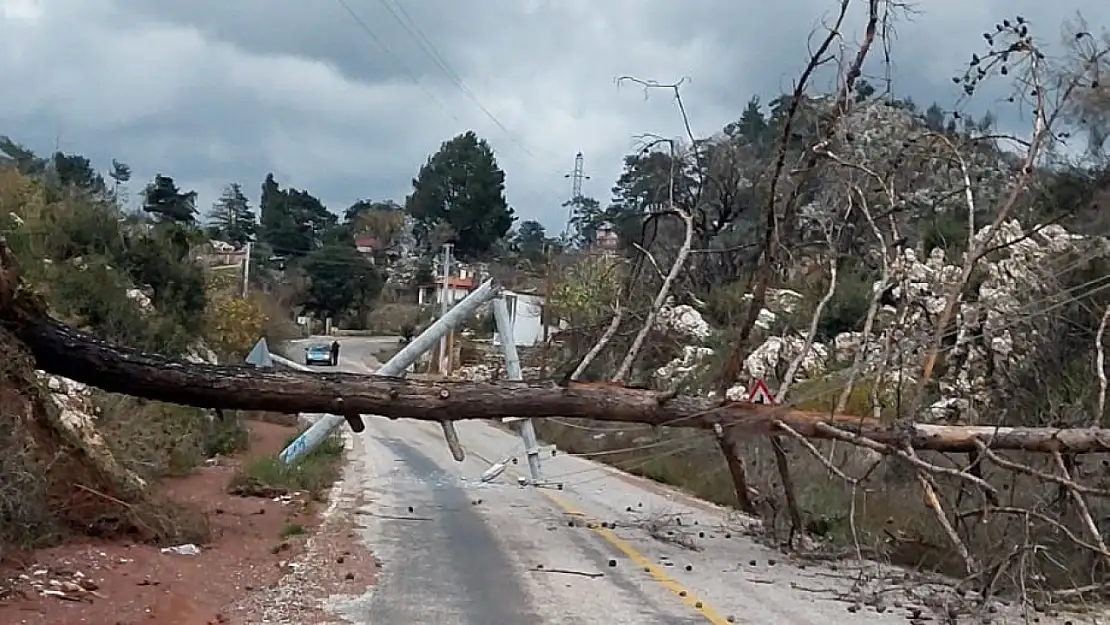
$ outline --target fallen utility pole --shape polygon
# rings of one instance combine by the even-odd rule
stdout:
[[[465,319],[471,317],[484,304],[498,295],[501,289],[492,280],[488,280],[448,311],[378,369],[377,376],[403,377],[404,373],[421,355],[433,348],[437,341]],[[284,464],[293,463],[316,448],[340,425],[346,420],[357,433],[363,430],[362,411],[348,407],[343,411],[325,415],[288,445],[280,454],[279,459]],[[465,454],[453,424],[449,421],[443,420],[441,424],[447,443],[456,461],[464,460]]]
[[[497,297],[493,303],[493,309],[497,331],[500,339],[502,351],[504,356],[507,376],[510,381],[523,381],[523,376],[519,356],[515,343],[512,320],[504,297]],[[539,455],[540,451],[532,418],[524,418],[520,424],[520,434],[525,447],[525,452],[529,468],[532,485],[539,486],[544,482]]]
[[[731,428],[750,435],[778,436],[795,433],[806,438],[843,440],[857,444],[877,443],[888,448],[913,448],[953,452],[975,452],[981,447],[1041,452],[1110,453],[1110,428],[1042,428],[883,423],[861,417],[794,410],[787,406],[769,406],[732,402],[603,384],[570,382],[564,387],[551,383],[502,382],[498,383],[412,381],[399,377],[369,376],[344,373],[318,373],[266,371],[249,366],[223,366],[195,363],[111,345],[51,318],[42,299],[29,289],[22,288],[8,251],[0,239],[0,325],[25,344],[41,370],[112,392],[197,407],[288,412],[377,415],[439,422],[469,419],[492,419],[525,415],[532,417],[555,416],[704,429]]]

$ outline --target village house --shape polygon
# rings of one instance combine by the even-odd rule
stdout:
[[[463,299],[478,287],[477,278],[472,271],[462,268],[457,276],[450,276],[447,285],[447,290],[443,289],[444,276],[437,276],[432,283],[419,286],[417,293],[417,303],[422,306],[431,304],[442,305],[445,292],[449,304],[453,305]]]
[[[619,247],[619,234],[610,222],[604,222],[598,226],[594,236],[593,247],[591,251],[607,255],[616,253]]]
[[[368,258],[371,262],[375,264],[379,261],[389,264],[397,260],[401,255],[400,250],[387,244],[379,238],[367,235],[363,235],[355,238],[354,243],[356,251]]]
[[[245,249],[237,249],[233,244],[213,239],[195,248],[195,260],[204,266],[213,267],[236,265],[241,265],[245,256]]]
[[[360,254],[372,255],[378,252],[383,246],[377,238],[370,236],[360,236],[355,238],[355,248]]]

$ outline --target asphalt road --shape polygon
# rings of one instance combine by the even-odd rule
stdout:
[[[514,472],[527,473],[522,444],[516,435],[480,422],[459,422],[457,428],[468,455],[463,463],[454,462],[436,424],[371,417],[363,434],[350,437],[351,460],[344,479],[357,481],[367,502],[359,511],[362,538],[383,564],[378,586],[368,595],[339,607],[343,619],[359,625],[418,623],[453,625],[581,625],[745,623],[764,625],[811,625],[907,622],[907,607],[890,605],[883,613],[864,605],[850,612],[851,604],[834,597],[850,587],[849,573],[813,565],[801,568],[785,563],[782,555],[743,536],[743,520],[728,511],[578,457],[544,452],[542,468],[546,478],[563,483],[562,490],[518,486]],[[377,350],[390,339],[341,337],[341,371],[371,372]],[[489,484],[479,478],[493,462],[510,458],[508,471]],[[296,346],[287,353],[296,358]]]

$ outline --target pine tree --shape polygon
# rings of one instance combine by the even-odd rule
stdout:
[[[456,256],[461,260],[469,260],[487,253],[511,228],[515,219],[514,212],[504,197],[505,175],[498,165],[492,149],[485,140],[481,139],[471,130],[441,144],[438,152],[423,165],[413,183],[413,193],[407,198],[406,209],[416,222],[416,235],[422,244],[429,245],[432,232],[441,222],[449,226],[453,234]]]
[[[160,221],[192,224],[196,218],[196,191],[182,192],[171,177],[158,174],[144,191],[143,211],[152,214]]]
[[[208,223],[214,236],[240,247],[253,240],[257,230],[257,222],[254,214],[249,205],[249,201],[243,192],[240,183],[230,183],[224,190],[221,196],[213,205],[208,217]]]

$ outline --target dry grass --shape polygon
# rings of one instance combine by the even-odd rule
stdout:
[[[626,427],[617,427],[612,423],[562,419],[538,419],[535,425],[540,438],[568,452],[592,454],[623,449],[628,451],[598,455],[596,459],[631,473],[680,488],[708,501],[729,506],[736,506],[736,500],[726,466],[712,437],[703,432],[674,428],[663,428],[657,438],[652,428],[630,424]]]
[[[100,413],[99,428],[114,454],[130,469],[148,479],[186,475],[208,458],[218,455],[227,455],[246,448],[248,434],[237,414],[229,411],[222,420],[203,410],[151,401],[120,395],[96,394],[96,403]]]
[[[38,443],[35,437],[38,413],[43,407],[41,389],[33,380],[31,359],[25,349],[5,330],[0,329],[0,557],[5,545],[34,546],[51,540],[58,534],[50,504],[50,489],[48,464],[60,450],[55,445]]]
[[[0,557],[2,557],[4,545],[30,547],[50,541],[56,533],[48,500],[48,485],[43,475],[42,468],[27,444],[26,432],[16,427],[11,416],[29,408],[26,402],[5,393],[5,397],[0,404]]]

